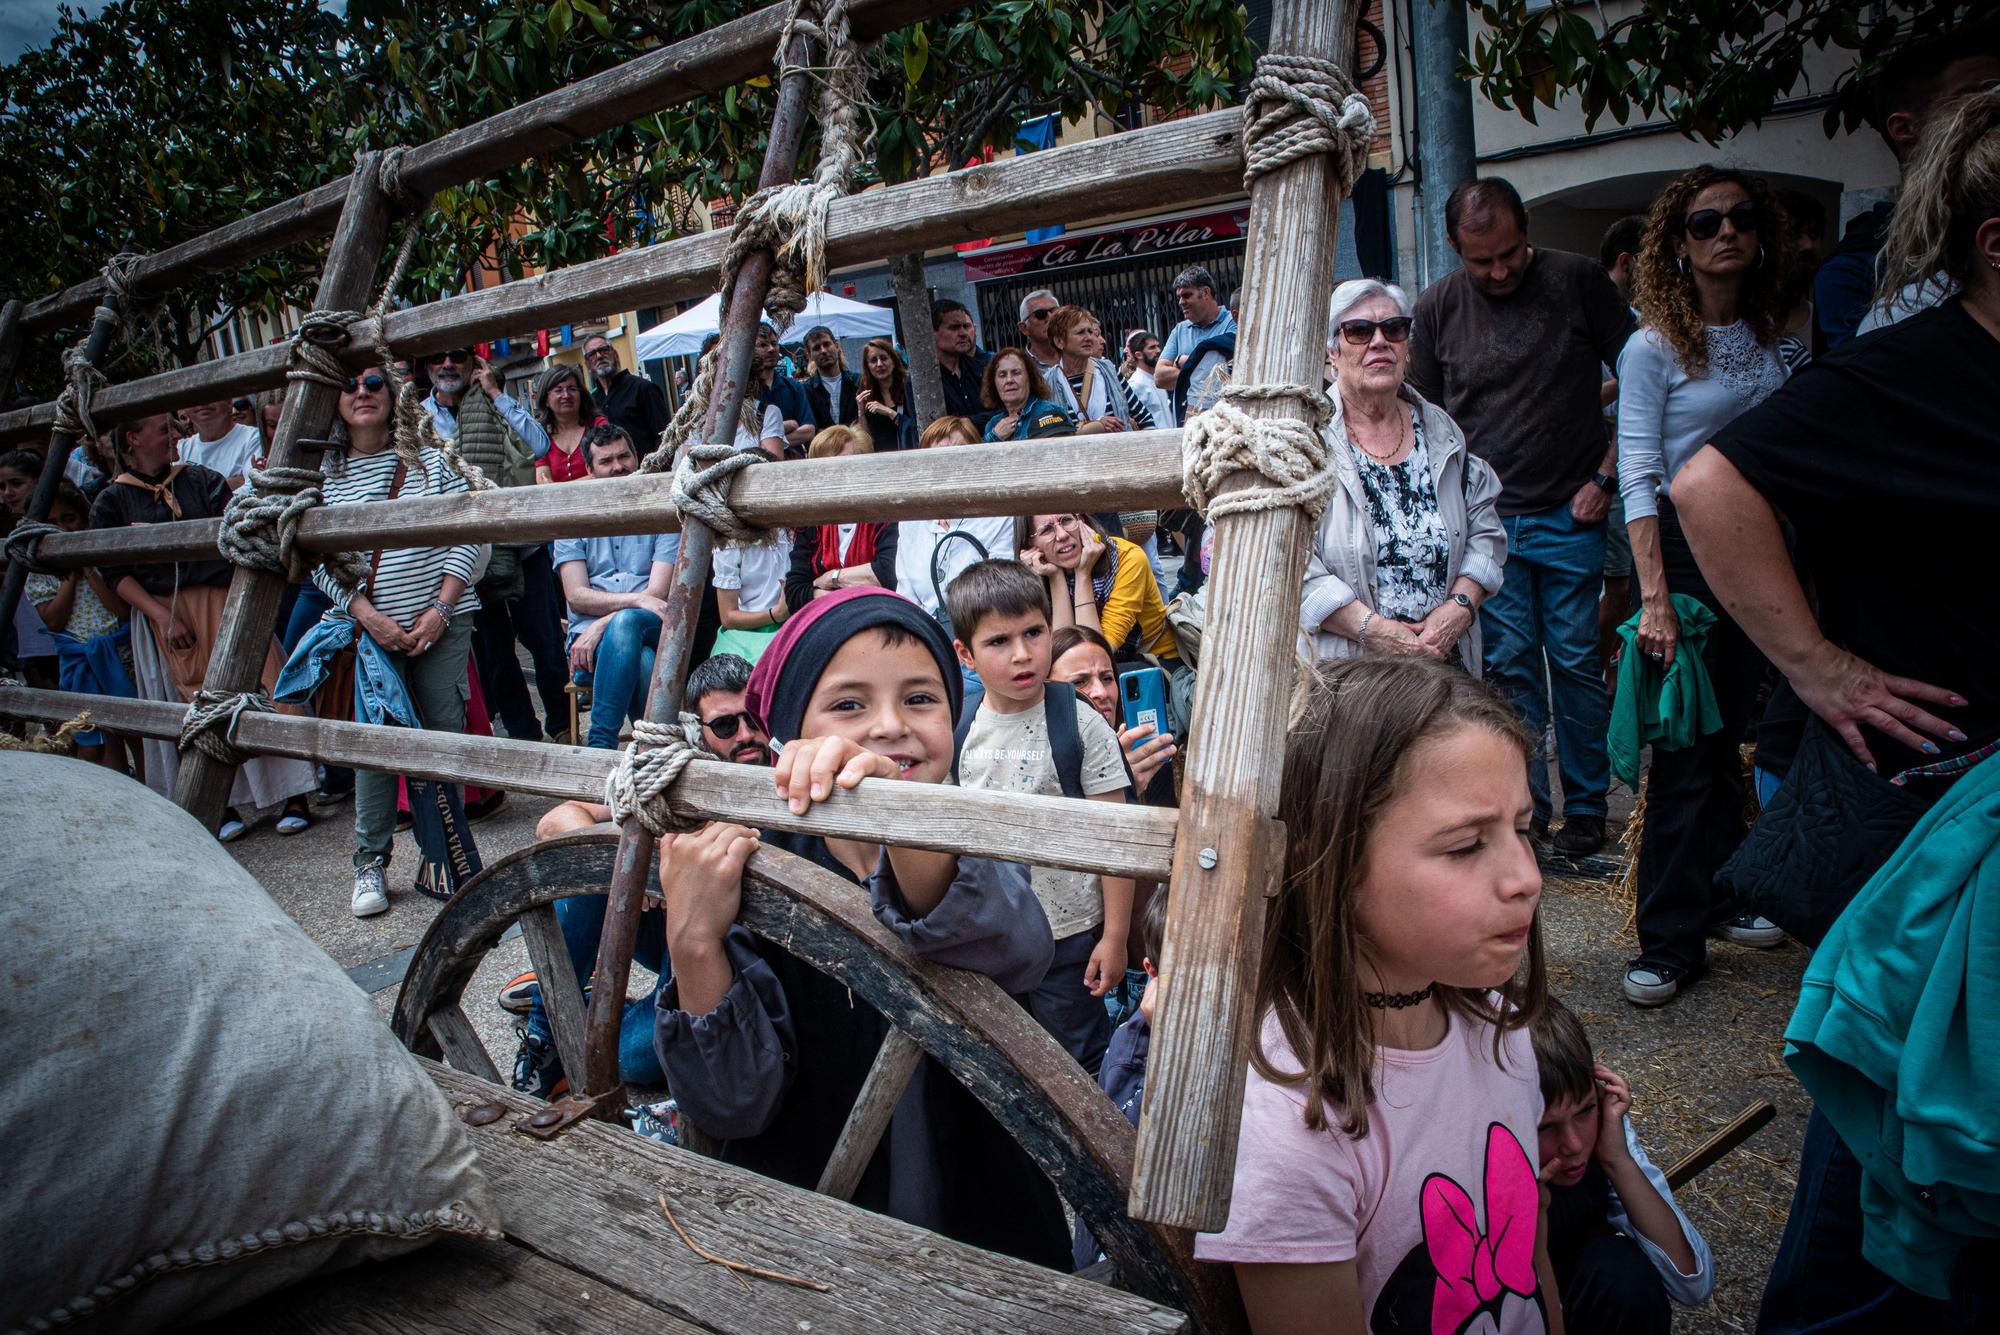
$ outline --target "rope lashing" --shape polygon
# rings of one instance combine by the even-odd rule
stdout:
[[[311,468],[275,467],[249,470],[247,485],[231,496],[223,515],[217,545],[221,555],[232,563],[281,575],[293,583],[301,582],[322,563],[336,583],[349,590],[357,590],[366,579],[368,564],[367,554],[357,551],[329,552],[320,557],[297,548],[298,522],[307,511],[324,502],[321,471]]]
[[[655,473],[673,469],[682,443],[690,439],[705,426],[707,407],[712,392],[715,372],[721,350],[719,344],[699,358],[691,385],[654,447],[641,462],[638,472]],[[746,406],[754,401],[746,390],[744,401]]]
[[[48,731],[45,723],[41,732],[24,738],[18,738],[8,732],[0,731],[0,750],[20,751],[34,753],[67,755],[73,751],[75,734],[92,730],[91,722],[92,716],[87,710],[59,725],[53,732]]]
[[[825,249],[830,203],[846,194],[863,155],[862,112],[867,74],[852,34],[846,0],[790,0],[779,38],[778,61],[780,78],[801,67],[791,65],[786,51],[795,35],[820,41],[829,62],[820,86],[817,117],[821,127],[821,153],[811,182],[778,185],[759,190],[744,202],[736,217],[722,267],[722,292],[730,292],[737,272],[750,255],[768,249],[775,260],[765,307],[781,335],[826,281]]]
[[[729,492],[733,476],[751,466],[770,459],[762,450],[743,450],[730,443],[697,443],[690,446],[674,470],[673,501],[684,525],[694,521],[708,526],[721,540],[741,543],[753,542],[763,537],[765,531],[737,517]]]
[[[291,364],[287,372],[287,379],[319,384],[338,392],[344,389],[350,372],[336,352],[346,345],[350,326],[364,319],[364,312],[315,310],[304,317],[289,346]]]
[[[235,744],[235,734],[242,715],[247,712],[276,712],[269,697],[249,692],[223,692],[201,689],[195,692],[177,743],[181,752],[194,748],[221,764],[238,767],[256,754],[244,751]]]
[[[1322,153],[1331,155],[1341,194],[1345,197],[1364,168],[1376,125],[1367,98],[1355,88],[1345,71],[1334,61],[1312,56],[1268,54],[1257,59],[1246,97],[1243,136],[1245,167],[1243,181],[1246,189],[1259,177],[1308,156]]]
[[[1183,489],[1190,504],[1212,521],[1227,514],[1270,510],[1295,506],[1305,510],[1309,521],[1317,521],[1336,482],[1328,451],[1319,429],[1329,413],[1323,394],[1303,386],[1276,384],[1227,387],[1213,406],[1190,420],[1183,436]],[[1237,403],[1295,398],[1302,400],[1309,420],[1289,417],[1255,418],[1242,410]],[[1224,495],[1217,494],[1225,478],[1244,470],[1258,475],[1263,483]]]
[[[664,795],[681,773],[701,752],[687,741],[681,721],[661,723],[635,719],[633,726],[633,740],[605,780],[604,801],[617,825],[635,818],[655,837],[698,829],[704,822],[700,820],[685,820],[672,811]]]
[[[62,357],[62,368],[66,384],[55,402],[53,428],[56,433],[67,434],[74,439],[95,441],[100,438],[92,416],[93,395],[108,382],[104,373],[84,357],[80,342],[64,350]]]
[[[65,531],[54,524],[22,517],[0,545],[5,561],[22,563],[30,572],[38,574],[61,575],[66,571],[43,564],[39,558],[39,550],[42,540]]]

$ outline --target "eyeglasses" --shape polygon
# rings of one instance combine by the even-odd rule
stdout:
[[[587,350],[584,355],[587,360],[594,360],[614,356],[616,351],[607,343]]]
[[[359,378],[351,376],[346,379],[344,385],[344,391],[351,394],[361,390],[375,392],[383,390],[387,384],[386,379],[378,373]]]
[[[736,711],[717,716],[713,718],[701,720],[702,726],[724,741],[732,740],[737,734],[740,727],[747,725],[754,728],[756,723],[752,715],[745,711]]]
[[[1758,213],[1756,205],[1751,200],[1743,200],[1725,212],[1713,209],[1703,209],[1690,214],[1684,221],[1685,232],[1692,239],[1706,241],[1718,235],[1723,221],[1727,220],[1738,234],[1753,233],[1758,230]]]
[[[433,354],[425,360],[433,364],[440,364],[446,362],[461,363],[468,363],[471,359],[471,350],[463,348],[459,348],[440,352]]]
[[[1371,343],[1378,329],[1389,343],[1398,344],[1408,341],[1413,322],[1410,317],[1399,316],[1380,321],[1361,319],[1343,320],[1339,326],[1342,337],[1349,344],[1355,346],[1365,346]]]
[[[1072,528],[1079,522],[1076,515],[1066,515],[1054,519],[1036,529],[1032,535],[1033,539],[1039,540],[1051,538],[1060,531]]]

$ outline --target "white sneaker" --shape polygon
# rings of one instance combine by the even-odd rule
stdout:
[[[358,918],[370,917],[387,911],[390,907],[386,884],[385,871],[382,863],[370,862],[357,868],[351,902],[352,915]]]

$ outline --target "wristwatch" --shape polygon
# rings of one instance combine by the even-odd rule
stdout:
[[[1462,593],[1453,593],[1449,595],[1450,601],[1456,603],[1468,611],[1474,610],[1470,597]]]
[[[1598,473],[1592,479],[1593,483],[1602,490],[1609,492],[1617,487],[1617,478],[1615,473]]]

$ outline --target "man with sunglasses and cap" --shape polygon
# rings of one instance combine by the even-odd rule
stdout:
[[[773,761],[768,733],[747,708],[746,697],[752,670],[747,660],[727,654],[712,657],[689,673],[685,695],[689,712],[681,717],[691,736],[698,727],[701,748],[716,758],[739,764],[769,766]],[[513,1075],[514,1088],[545,1098],[558,1098],[567,1086],[542,1003],[536,974],[527,971],[508,982],[496,999],[503,1009],[529,1017],[521,1028]],[[628,1004],[620,1032],[621,1076],[630,1083],[655,1086],[665,1083],[652,1044],[656,1010],[654,996]],[[588,979],[595,963],[606,901],[600,896],[557,901],[558,918],[579,979]],[[536,826],[537,839],[546,839],[608,822],[610,809],[598,803],[567,800],[549,811]],[[643,911],[633,959],[644,967],[671,976],[665,964],[664,916],[656,906]]]
[[[1567,857],[1592,854],[1604,843],[1610,772],[1607,744],[1610,705],[1599,657],[1597,620],[1606,545],[1605,521],[1616,482],[1616,443],[1607,433],[1601,409],[1617,392],[1601,368],[1615,363],[1636,321],[1597,260],[1529,244],[1526,209],[1510,183],[1492,176],[1464,183],[1451,193],[1444,210],[1447,235],[1463,266],[1433,283],[1418,299],[1410,342],[1410,385],[1462,426],[1472,453],[1491,465],[1501,485],[1497,511],[1507,536],[1507,581],[1480,609],[1485,675],[1518,712],[1531,737],[1543,738],[1553,715],[1563,792],[1563,825],[1553,847]],[[1548,835],[1553,807],[1545,758],[1529,763],[1535,837]]]

